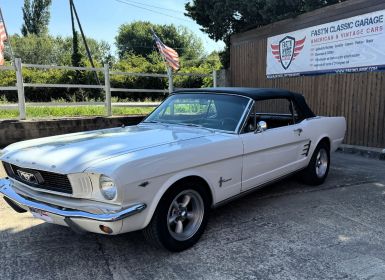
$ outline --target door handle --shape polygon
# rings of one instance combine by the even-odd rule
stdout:
[[[300,135],[303,131],[303,129],[301,128],[299,128],[294,130],[293,129],[294,133],[298,134],[299,137]]]

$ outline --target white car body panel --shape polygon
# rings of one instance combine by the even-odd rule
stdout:
[[[303,133],[299,134],[294,131],[301,128],[305,130],[305,123],[301,123],[295,125],[271,129],[261,133],[249,133],[241,135],[244,145],[244,160],[242,192],[252,188],[288,174],[306,166],[306,156],[302,156],[304,147],[311,140]]]
[[[81,172],[86,169],[89,165],[100,160],[104,160],[122,154],[128,154],[136,151],[193,138],[202,137],[205,133],[187,129],[176,129],[173,131],[161,127],[133,126],[100,130],[56,136],[24,141],[13,144],[7,147],[3,151],[4,155],[2,160],[25,167],[66,174]]]
[[[325,138],[330,141],[331,151],[335,151],[344,138],[346,123],[344,117],[313,117],[296,124],[272,129],[259,133],[232,134],[203,128],[187,127],[179,125],[149,124],[141,124],[134,126],[63,135],[20,142],[9,146],[3,150],[0,160],[23,167],[69,175],[74,191],[71,197],[61,197],[48,191],[38,192],[20,183],[14,182],[22,193],[41,201],[54,203],[62,208],[70,207],[89,212],[109,212],[124,208],[139,202],[148,205],[143,211],[120,221],[108,223],[114,230],[114,234],[142,229],[148,225],[157,206],[164,193],[176,182],[186,177],[195,176],[204,180],[210,188],[213,206],[237,196],[242,193],[307,167],[315,148],[320,141]],[[113,178],[118,188],[117,198],[113,201],[104,201],[98,188],[98,180],[100,173]],[[80,219],[72,219],[85,230],[100,233],[97,223]],[[72,197],[84,199],[84,204],[76,206],[76,202],[71,201]],[[59,217],[52,217],[57,224],[65,224]],[[310,142],[310,149],[305,149]]]

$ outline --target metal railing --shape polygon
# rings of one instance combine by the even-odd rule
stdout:
[[[213,77],[213,87],[217,87],[217,77],[215,69],[212,74],[188,73],[177,73],[169,75],[167,74],[143,73],[124,72],[116,71],[110,71],[109,64],[104,64],[103,68],[80,67],[66,66],[49,65],[23,64],[20,58],[16,58],[15,61],[14,66],[0,66],[0,71],[15,71],[16,75],[16,85],[4,87],[0,85],[0,91],[17,91],[18,97],[19,120],[26,120],[26,106],[24,89],[28,87],[33,88],[67,88],[90,89],[100,89],[104,90],[105,96],[105,102],[78,102],[74,103],[74,106],[105,105],[106,116],[112,116],[112,106],[121,107],[136,107],[133,102],[117,103],[112,103],[111,92],[125,92],[162,93],[170,93],[174,90],[173,81],[174,76],[208,77]],[[55,84],[33,83],[24,83],[22,72],[23,68],[46,69],[72,70],[79,71],[91,71],[103,73],[104,79],[104,85],[76,84]],[[168,89],[143,89],[121,88],[112,88],[111,86],[110,79],[111,75],[117,75],[143,77],[156,77],[168,79]],[[63,105],[63,103],[58,103],[49,103],[53,106],[58,106]],[[43,106],[48,103],[36,103],[36,106]],[[68,106],[68,102],[64,105]],[[142,107],[146,105],[138,105]]]

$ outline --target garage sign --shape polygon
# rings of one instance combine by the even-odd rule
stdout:
[[[375,12],[304,29],[268,38],[267,55],[267,67],[266,74],[268,78],[295,76],[314,75],[333,73],[345,73],[364,72],[385,70],[385,10]]]

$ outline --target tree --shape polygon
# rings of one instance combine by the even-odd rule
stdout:
[[[150,55],[154,50],[154,41],[151,32],[151,27],[163,42],[163,43],[173,48],[178,52],[180,56],[183,56],[189,59],[196,59],[203,55],[203,45],[200,39],[185,27],[177,27],[174,25],[159,25],[144,21],[139,21],[128,24],[124,24],[119,27],[118,35],[115,38],[119,56],[121,59],[128,53],[132,53],[136,55],[140,55],[146,57]]]
[[[18,35],[12,35],[10,39],[12,41],[12,45],[15,57],[20,57],[24,63],[53,65],[72,65],[72,37],[65,37],[45,35],[43,36],[29,35],[25,37]],[[113,56],[112,58],[110,47],[108,43],[104,41],[98,41],[91,38],[87,38],[90,50],[98,67],[101,67],[105,63],[109,63],[113,62]],[[79,40],[79,53],[85,53],[85,45]],[[88,65],[88,61],[84,56],[81,65]]]
[[[78,67],[83,66],[82,63],[82,56],[79,50],[79,36],[77,31],[73,28],[72,48],[72,52],[71,59],[72,66]]]
[[[51,4],[51,0],[32,0],[33,2],[31,4],[30,0],[24,0],[24,7],[22,8],[24,23],[22,26],[21,31],[24,36],[26,36],[29,34],[42,35],[47,34],[48,30],[48,26],[50,17],[50,13],[49,8]]]
[[[227,69],[229,66],[229,60],[230,54],[229,50],[230,44],[230,36],[235,33],[243,32],[249,29],[269,24],[287,18],[296,16],[302,13],[306,12],[329,5],[345,1],[346,0],[213,0],[209,1],[205,0],[193,0],[185,5],[186,11],[186,16],[190,17],[194,20],[202,27],[202,31],[206,32],[211,38],[217,41],[222,39],[226,44],[226,49],[221,55],[222,62]]]

